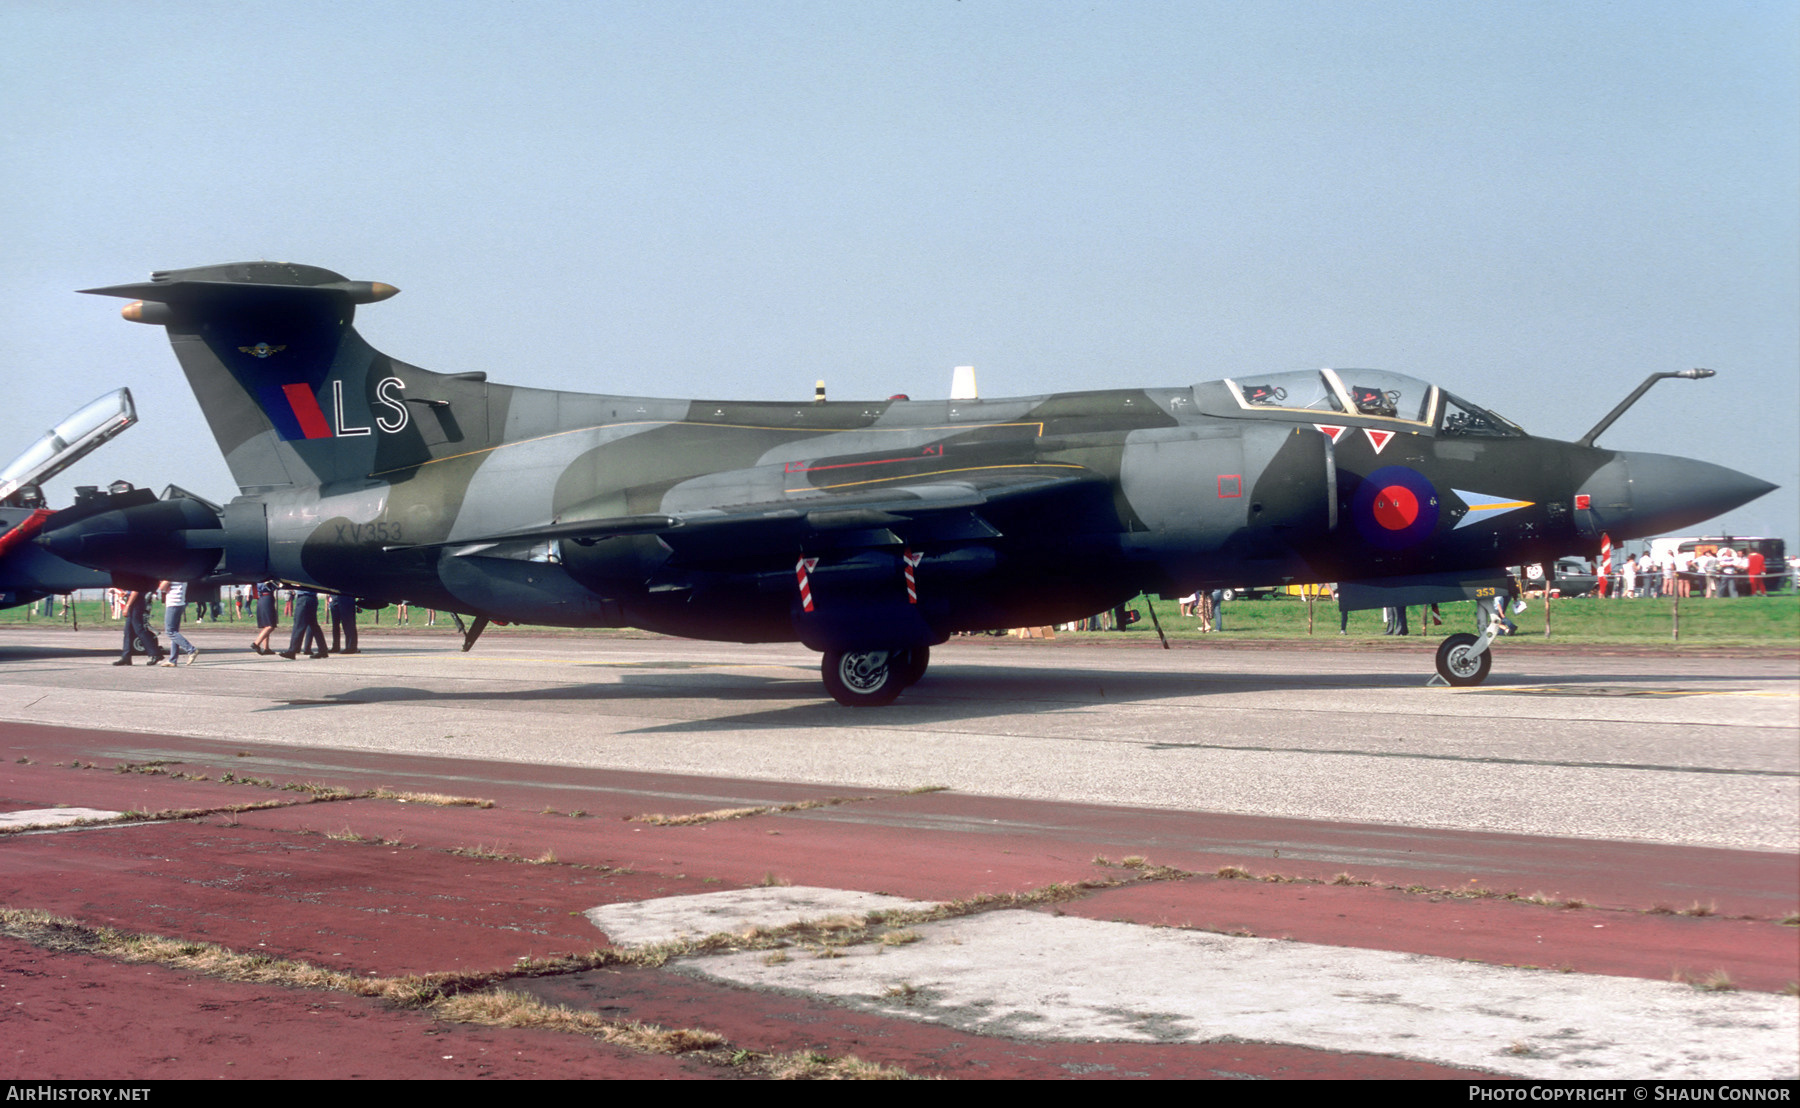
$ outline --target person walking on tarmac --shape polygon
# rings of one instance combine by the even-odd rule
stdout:
[[[322,659],[328,656],[324,646],[324,635],[318,619],[318,593],[308,587],[294,591],[294,623],[288,650],[279,653],[284,659],[293,660],[303,651],[314,659]]]
[[[355,597],[340,593],[331,595],[329,603],[332,628],[332,640],[331,653],[359,654],[357,624],[356,620],[357,604]]]
[[[251,647],[252,651],[262,656],[274,653],[270,646],[272,635],[278,624],[276,600],[276,582],[265,580],[255,586],[255,614],[258,630]]]
[[[132,664],[132,653],[140,642],[150,659],[150,665],[157,665],[162,661],[163,653],[158,643],[147,627],[146,612],[151,583],[140,579],[133,578],[126,581],[127,593],[124,608],[124,625],[121,657],[112,664],[116,666],[128,666]]]
[[[181,622],[187,605],[188,584],[184,582],[173,582],[165,580],[158,585],[164,596],[164,608],[165,633],[169,639],[169,657],[160,664],[172,667],[178,664],[183,653],[187,654],[187,664],[191,665],[199,652],[180,631]]]

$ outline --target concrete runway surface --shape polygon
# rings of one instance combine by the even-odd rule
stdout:
[[[451,638],[366,635],[362,654],[319,661],[253,657],[244,631],[201,627],[191,668],[110,667],[117,631],[0,630],[0,841],[0,905],[371,974],[474,972],[579,1011],[715,1031],[731,1049],[662,1055],[544,1030],[478,1028],[320,990],[250,984],[47,947],[41,934],[6,930],[0,1010],[36,1033],[9,1036],[9,1077],[734,1075],[744,1060],[794,1052],[877,1061],[919,1076],[1467,1076],[1766,1079],[1799,1077],[1800,663],[1790,654],[1611,654],[1498,648],[1494,676],[1480,689],[1427,688],[1433,641],[1395,648],[1106,645],[960,639],[935,650],[929,676],[889,709],[847,711],[826,699],[808,651],[629,637],[489,635],[466,656]],[[518,959],[645,944],[764,927],[750,950],[697,949],[666,964],[524,974]],[[842,945],[794,922],[899,909],[921,913]],[[373,794],[376,788],[492,799],[492,808],[449,807]],[[169,818],[69,824],[73,810],[167,814]]]

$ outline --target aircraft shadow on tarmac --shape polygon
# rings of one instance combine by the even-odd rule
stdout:
[[[1425,680],[1416,673],[1330,674],[1188,673],[938,665],[899,702],[879,709],[853,710],[819,698],[806,670],[796,668],[793,677],[722,672],[730,666],[671,663],[665,670],[652,662],[611,682],[472,692],[439,691],[402,685],[365,687],[308,699],[293,699],[261,710],[286,711],[345,705],[413,702],[523,704],[638,701],[721,700],[748,702],[745,711],[699,719],[669,721],[634,729],[631,733],[675,733],[824,726],[884,727],[940,724],[1012,714],[1030,714],[1230,693],[1304,695],[1342,690],[1419,688]],[[1636,687],[1679,685],[1697,692],[1724,680],[1739,688],[1758,679],[1696,675],[1635,675],[1558,673],[1555,678],[1559,690],[1594,682],[1596,695],[1618,695]],[[1511,691],[1503,680],[1483,687],[1498,692]]]
[[[115,657],[121,646],[116,642],[111,646],[100,650],[90,646],[71,646],[65,647],[32,645],[0,646],[0,665],[14,662]]]
[[[260,710],[285,711],[342,705],[417,702],[451,703],[544,704],[561,702],[714,700],[773,702],[771,707],[704,719],[673,721],[637,729],[633,733],[704,731],[807,726],[901,726],[1197,696],[1212,692],[1302,692],[1327,688],[1404,687],[1421,683],[1415,675],[1330,676],[1150,673],[1113,670],[937,666],[898,703],[877,709],[853,710],[819,698],[809,670],[796,668],[792,677],[721,672],[729,663],[697,671],[678,664],[667,670],[627,672],[615,683],[589,683],[496,691],[448,692],[408,686],[372,686],[309,698],[297,698]]]

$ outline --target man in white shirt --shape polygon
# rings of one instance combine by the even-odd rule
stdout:
[[[165,607],[165,631],[170,643],[169,653],[159,664],[165,667],[175,667],[184,653],[187,658],[187,664],[191,665],[198,653],[197,648],[179,632],[180,624],[187,605],[186,595],[188,586],[187,582],[171,582],[166,580],[161,582],[159,588],[163,591]]]
[[[1704,595],[1710,598],[1718,595],[1718,589],[1720,569],[1720,558],[1717,551],[1702,553],[1697,559],[1696,566],[1698,573],[1704,577],[1705,585]]]

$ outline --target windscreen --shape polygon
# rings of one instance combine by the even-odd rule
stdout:
[[[1522,429],[1499,415],[1446,393],[1443,397],[1443,413],[1440,431],[1445,436],[1480,437],[1520,437],[1526,434]]]

